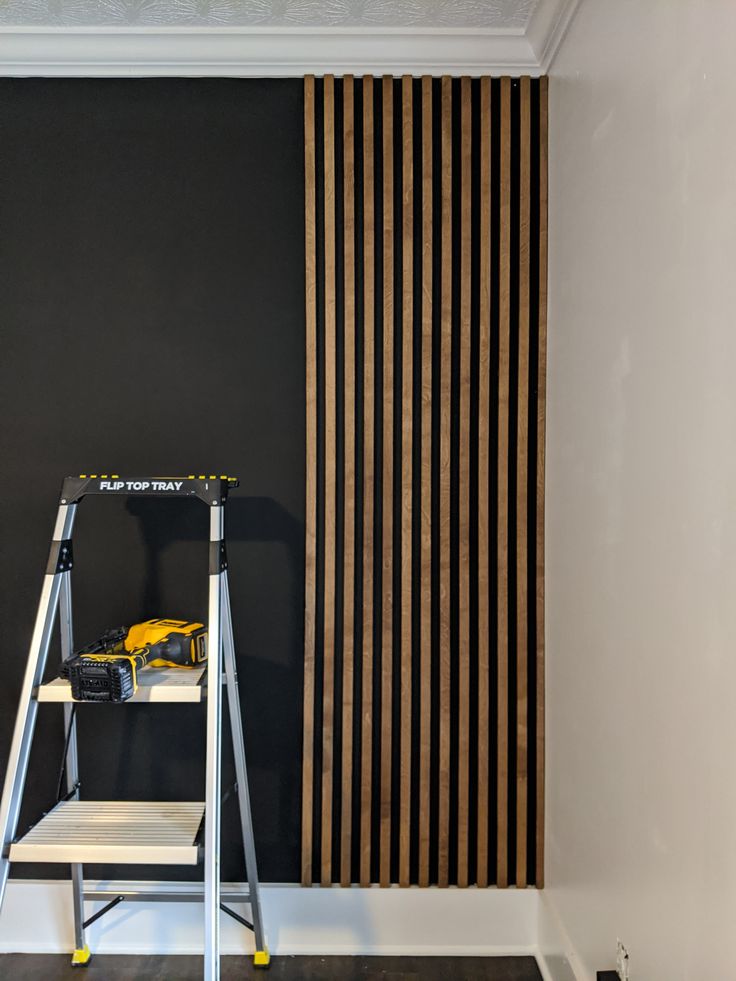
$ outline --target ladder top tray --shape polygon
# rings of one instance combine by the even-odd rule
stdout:
[[[60,802],[18,841],[10,846],[10,861],[32,862],[196,865],[198,860],[197,834],[203,817],[205,806],[203,802],[69,801]]]
[[[225,503],[229,491],[239,486],[238,478],[225,475],[192,475],[171,477],[123,476],[116,474],[84,474],[64,478],[60,501],[61,505],[76,504],[88,495],[139,497],[194,497],[211,506]]]
[[[199,702],[203,699],[204,688],[202,683],[206,670],[206,666],[183,669],[145,666],[138,674],[138,689],[124,704],[132,703],[150,703]],[[110,702],[100,702],[76,701],[72,698],[70,682],[59,677],[38,687],[36,698],[40,702],[71,702],[88,705],[97,704],[110,705]]]

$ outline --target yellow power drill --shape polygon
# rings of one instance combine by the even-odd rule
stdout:
[[[138,673],[145,665],[190,668],[201,664],[207,659],[207,631],[202,623],[179,620],[157,618],[133,625],[109,631],[96,641],[77,652],[62,665],[62,677],[67,677],[71,684],[73,699],[83,701],[123,702],[134,694],[138,686]]]

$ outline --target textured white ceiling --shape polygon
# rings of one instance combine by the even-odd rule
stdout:
[[[89,26],[180,26],[189,25],[212,26],[287,25],[300,26],[369,26],[482,27],[501,30],[524,30],[540,0],[0,0],[0,24],[10,25]]]

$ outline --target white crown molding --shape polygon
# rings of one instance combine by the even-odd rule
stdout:
[[[146,26],[123,27],[103,26],[0,26],[0,76],[167,76],[298,77],[307,74],[357,74],[542,75],[549,69],[578,6],[580,0],[544,0],[538,4],[525,31],[520,29],[457,27],[325,27],[269,26],[233,27],[186,26],[176,27]]]
[[[540,64],[528,37],[523,31],[469,28],[327,28],[281,27],[219,28],[9,27],[0,27],[0,76],[168,76],[293,77],[312,73],[498,75],[541,74]]]
[[[525,36],[541,74],[547,73],[578,7],[580,0],[548,0],[548,2],[539,3],[534,12],[526,29]]]

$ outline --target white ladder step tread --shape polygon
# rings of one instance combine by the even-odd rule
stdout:
[[[142,669],[138,675],[138,687],[136,693],[126,702],[155,702],[159,703],[186,702],[200,702],[204,691],[202,680],[207,666],[188,669],[183,669],[149,666]],[[36,697],[39,702],[74,702],[69,681],[57,677],[50,682],[39,686]],[[111,704],[108,702],[84,702],[76,704]]]
[[[37,823],[21,840],[10,846],[11,861],[35,862],[149,864],[197,864],[198,850],[194,840],[201,823],[205,806],[203,802],[70,801],[60,803]]]

